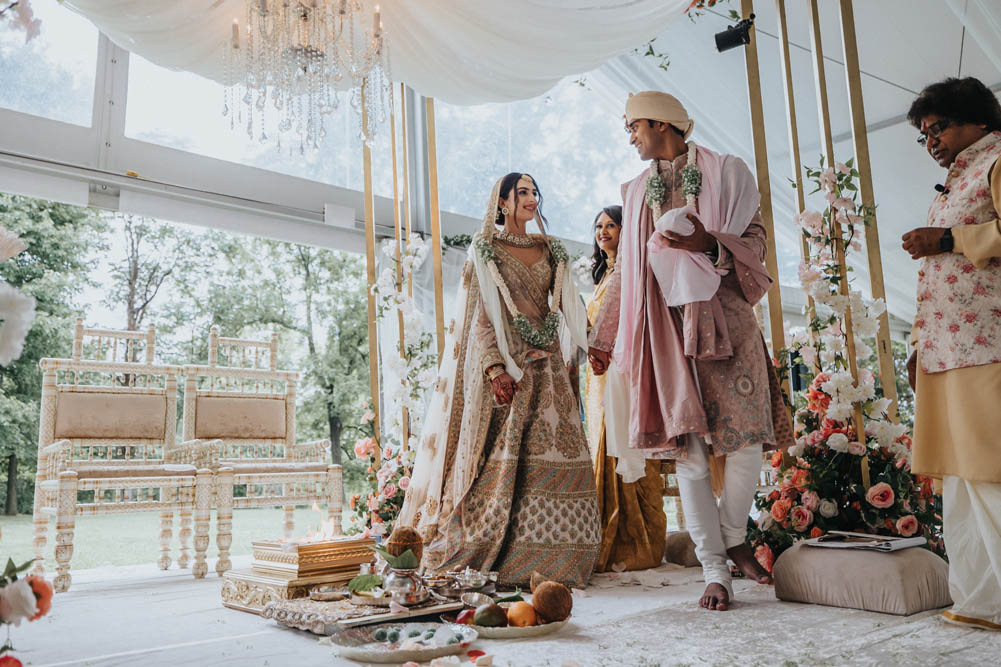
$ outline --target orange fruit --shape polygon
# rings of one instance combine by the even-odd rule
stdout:
[[[530,603],[523,601],[518,601],[511,605],[507,612],[507,617],[509,626],[522,627],[532,626],[538,624],[538,617],[534,608]]]

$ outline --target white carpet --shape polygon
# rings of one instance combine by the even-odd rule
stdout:
[[[775,601],[771,588],[740,581],[735,584],[737,602],[729,612],[701,611],[695,603],[703,588],[698,571],[664,569],[616,577],[598,576],[584,595],[576,594],[573,621],[556,635],[518,642],[479,641],[473,646],[494,656],[496,665],[538,666],[657,665],[978,665],[997,664],[1001,651],[1001,634],[949,626],[934,611],[905,617]],[[338,659],[311,634],[280,628],[274,622],[222,607],[219,595],[221,580],[214,575],[198,582],[182,571],[160,572],[152,565],[76,572],[72,591],[55,597],[52,612],[42,620],[11,629],[15,653],[27,665],[241,665],[256,666],[358,664]],[[249,557],[234,558],[234,567],[248,567]],[[642,584],[624,584],[622,579],[640,580]]]

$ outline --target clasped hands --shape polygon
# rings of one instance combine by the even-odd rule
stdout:
[[[940,246],[940,242],[945,231],[945,228],[927,227],[917,228],[902,235],[902,248],[909,253],[914,260],[942,253]]]
[[[517,384],[514,379],[510,374],[504,372],[497,375],[491,379],[492,388],[496,402],[500,405],[506,405],[510,404],[517,389]]]
[[[687,214],[687,218],[694,226],[693,232],[687,236],[670,231],[660,232],[655,232],[651,240],[656,247],[683,250],[700,253],[710,252],[715,246],[717,239],[707,232],[697,215]]]

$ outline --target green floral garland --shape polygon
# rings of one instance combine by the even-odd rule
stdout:
[[[662,178],[659,173],[651,173],[646,182],[645,199],[647,206],[653,210],[657,210],[666,200],[666,188]]]
[[[701,191],[702,179],[702,173],[698,166],[694,164],[687,164],[682,169],[681,173],[682,187],[682,194],[688,197],[698,197]]]

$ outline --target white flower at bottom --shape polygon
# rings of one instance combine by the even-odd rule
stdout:
[[[827,499],[821,499],[819,506],[819,513],[826,518],[832,518],[838,514],[838,509],[837,505],[833,500]]]
[[[37,611],[36,600],[33,590],[26,579],[21,579],[0,588],[0,621],[19,626],[21,621],[34,615]]]

